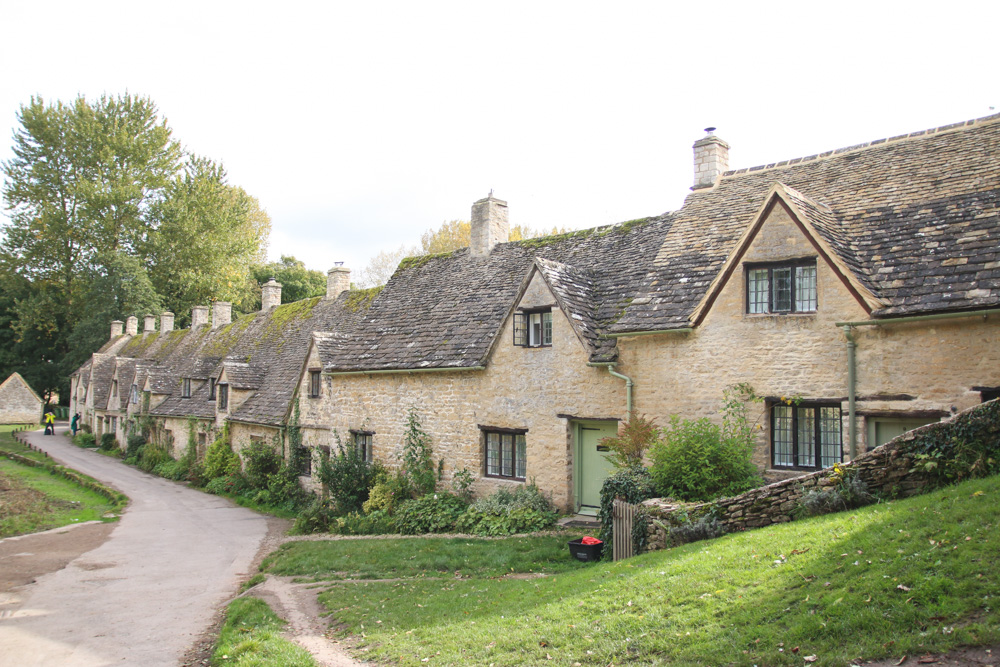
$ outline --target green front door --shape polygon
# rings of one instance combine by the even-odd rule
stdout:
[[[604,480],[610,475],[614,468],[607,458],[607,449],[599,444],[602,438],[617,435],[617,422],[587,421],[589,422],[577,422],[576,427],[577,464],[576,473],[577,504],[581,514],[596,514],[600,505],[600,493]]]
[[[869,449],[879,446],[908,431],[927,424],[939,421],[935,418],[876,418],[868,420],[868,437]]]

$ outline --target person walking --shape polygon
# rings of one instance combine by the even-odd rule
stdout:
[[[80,413],[75,413],[71,421],[70,427],[73,437],[77,434],[78,427],[78,423],[80,418]]]
[[[55,414],[50,410],[49,412],[45,414],[45,435],[50,435],[54,434]]]

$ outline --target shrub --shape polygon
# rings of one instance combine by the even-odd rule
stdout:
[[[329,528],[330,533],[346,535],[377,535],[394,533],[396,530],[393,518],[380,510],[367,515],[356,513],[352,513],[332,519]]]
[[[826,514],[864,506],[875,501],[876,497],[868,491],[867,484],[858,477],[855,470],[842,467],[839,463],[834,466],[832,479],[837,482],[833,485],[821,488],[810,489],[802,496],[797,513],[807,516],[813,516]]]
[[[79,430],[85,434],[92,435],[92,428],[90,424],[81,421],[78,426]]]
[[[397,508],[393,518],[397,531],[403,534],[415,534],[449,532],[454,531],[456,523],[467,509],[467,504],[455,495],[448,492],[424,494],[420,498],[403,501]]]
[[[415,408],[411,407],[408,412],[406,437],[404,442],[402,467],[403,471],[413,488],[414,495],[421,496],[433,492],[436,486],[435,467],[432,458],[431,438],[422,428]]]
[[[126,459],[137,460],[138,458],[141,447],[145,445],[147,441],[144,436],[137,434],[133,434],[128,436],[127,440]]]
[[[100,449],[103,451],[111,451],[117,447],[116,435],[110,432],[102,434],[100,441]]]
[[[81,432],[76,435],[74,439],[74,442],[77,446],[85,448],[93,448],[97,446],[96,439],[92,433],[88,431],[89,432]]]
[[[613,537],[613,502],[616,498],[620,498],[626,502],[636,504],[657,495],[655,485],[648,469],[640,465],[635,465],[627,468],[623,468],[606,478],[601,489],[600,509],[598,517],[601,523],[600,539],[606,544],[611,544]],[[636,542],[634,533],[633,538],[635,552],[640,553],[645,545],[645,534]],[[602,556],[609,560],[612,556],[612,549],[605,549]]]
[[[314,497],[312,501],[302,510],[296,518],[291,531],[292,534],[310,534],[320,532],[327,532],[335,515],[328,502],[319,497]]]
[[[612,454],[607,458],[618,468],[629,468],[642,464],[645,453],[658,439],[659,431],[654,420],[638,415],[634,411],[629,414],[627,419],[619,425],[618,435],[601,439],[600,444],[608,447]]]
[[[318,476],[328,493],[330,501],[338,514],[345,515],[352,512],[360,512],[368,499],[372,488],[381,474],[381,465],[376,462],[367,462],[358,447],[350,446],[345,447],[337,437],[337,452],[329,457],[321,457]]]
[[[660,441],[650,449],[651,466],[650,471],[658,490],[662,495],[688,501],[708,501],[719,497],[736,495],[760,485],[761,479],[751,459],[755,447],[754,426],[748,421],[746,403],[758,399],[748,385],[742,384],[725,390],[722,410],[723,422],[721,427],[705,419],[692,421],[673,416]]]
[[[158,466],[167,462],[174,461],[166,447],[149,443],[139,448],[138,467],[147,472],[153,473]]]
[[[237,472],[229,475],[214,478],[208,481],[205,487],[205,491],[218,495],[228,494],[233,495],[240,495],[246,493],[249,489],[245,479],[241,473]]]
[[[993,400],[955,418],[947,423],[936,424],[919,432],[908,445],[907,449],[915,458],[914,470],[925,474],[932,486],[940,486],[972,478],[978,478],[1000,473],[1000,400]]]
[[[381,511],[391,515],[394,511],[397,503],[408,498],[410,491],[407,481],[402,475],[390,476],[385,472],[376,478],[378,480],[370,490],[368,498],[364,503],[362,509],[367,514],[377,511]]]
[[[472,504],[456,524],[456,529],[461,532],[492,536],[538,531],[551,527],[555,522],[557,514],[552,508],[551,504],[534,483],[530,483],[516,487],[513,491],[502,487],[488,497],[481,499]]]
[[[472,487],[474,480],[473,473],[464,467],[453,474],[452,483],[452,487],[456,495],[461,498],[467,503],[471,502],[472,498]]]
[[[241,468],[240,458],[232,449],[229,437],[227,422],[219,436],[208,448],[204,462],[204,475],[208,482],[221,477],[225,477],[239,472]]]
[[[244,464],[244,472],[248,485],[255,490],[267,490],[270,476],[276,474],[281,470],[283,462],[281,455],[273,448],[261,441],[255,441],[241,451]]]

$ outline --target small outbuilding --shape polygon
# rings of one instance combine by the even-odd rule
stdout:
[[[0,386],[0,424],[7,424],[26,423],[37,424],[41,421],[44,405],[44,401],[28,384],[19,373],[13,372]]]

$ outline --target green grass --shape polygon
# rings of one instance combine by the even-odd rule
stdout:
[[[303,541],[287,543],[265,559],[260,569],[274,574],[322,579],[374,579],[439,577],[497,577],[511,573],[552,573],[579,570],[586,565],[569,557],[567,542],[578,537],[576,533],[559,534],[489,540],[480,538],[352,539],[320,541]]]
[[[211,665],[235,665],[241,667],[261,667],[277,665],[284,667],[313,667],[317,664],[306,650],[280,636],[280,632],[285,623],[262,600],[251,597],[236,599],[227,608],[226,619],[220,634],[220,639],[211,659]]]
[[[37,532],[75,523],[96,520],[106,520],[103,515],[116,512],[117,506],[100,494],[83,488],[67,479],[50,473],[46,468],[27,467],[0,457],[0,503],[3,507],[0,518],[0,538]]]
[[[335,583],[320,596],[341,632],[360,638],[365,658],[402,664],[493,664],[602,665],[624,663],[686,665],[804,665],[806,656],[816,656],[815,665],[849,665],[861,658],[880,659],[947,651],[958,646],[1000,642],[1000,477],[967,482],[919,497],[732,535],[612,563],[567,569],[546,578],[469,580],[420,578],[406,561],[407,541],[342,541],[327,571],[302,559],[301,574],[313,568],[324,577],[356,558],[366,564],[353,572],[413,577],[400,582]],[[501,548],[502,541],[477,543],[455,553],[455,562],[442,562],[433,569],[446,572],[482,558],[473,552]]]

